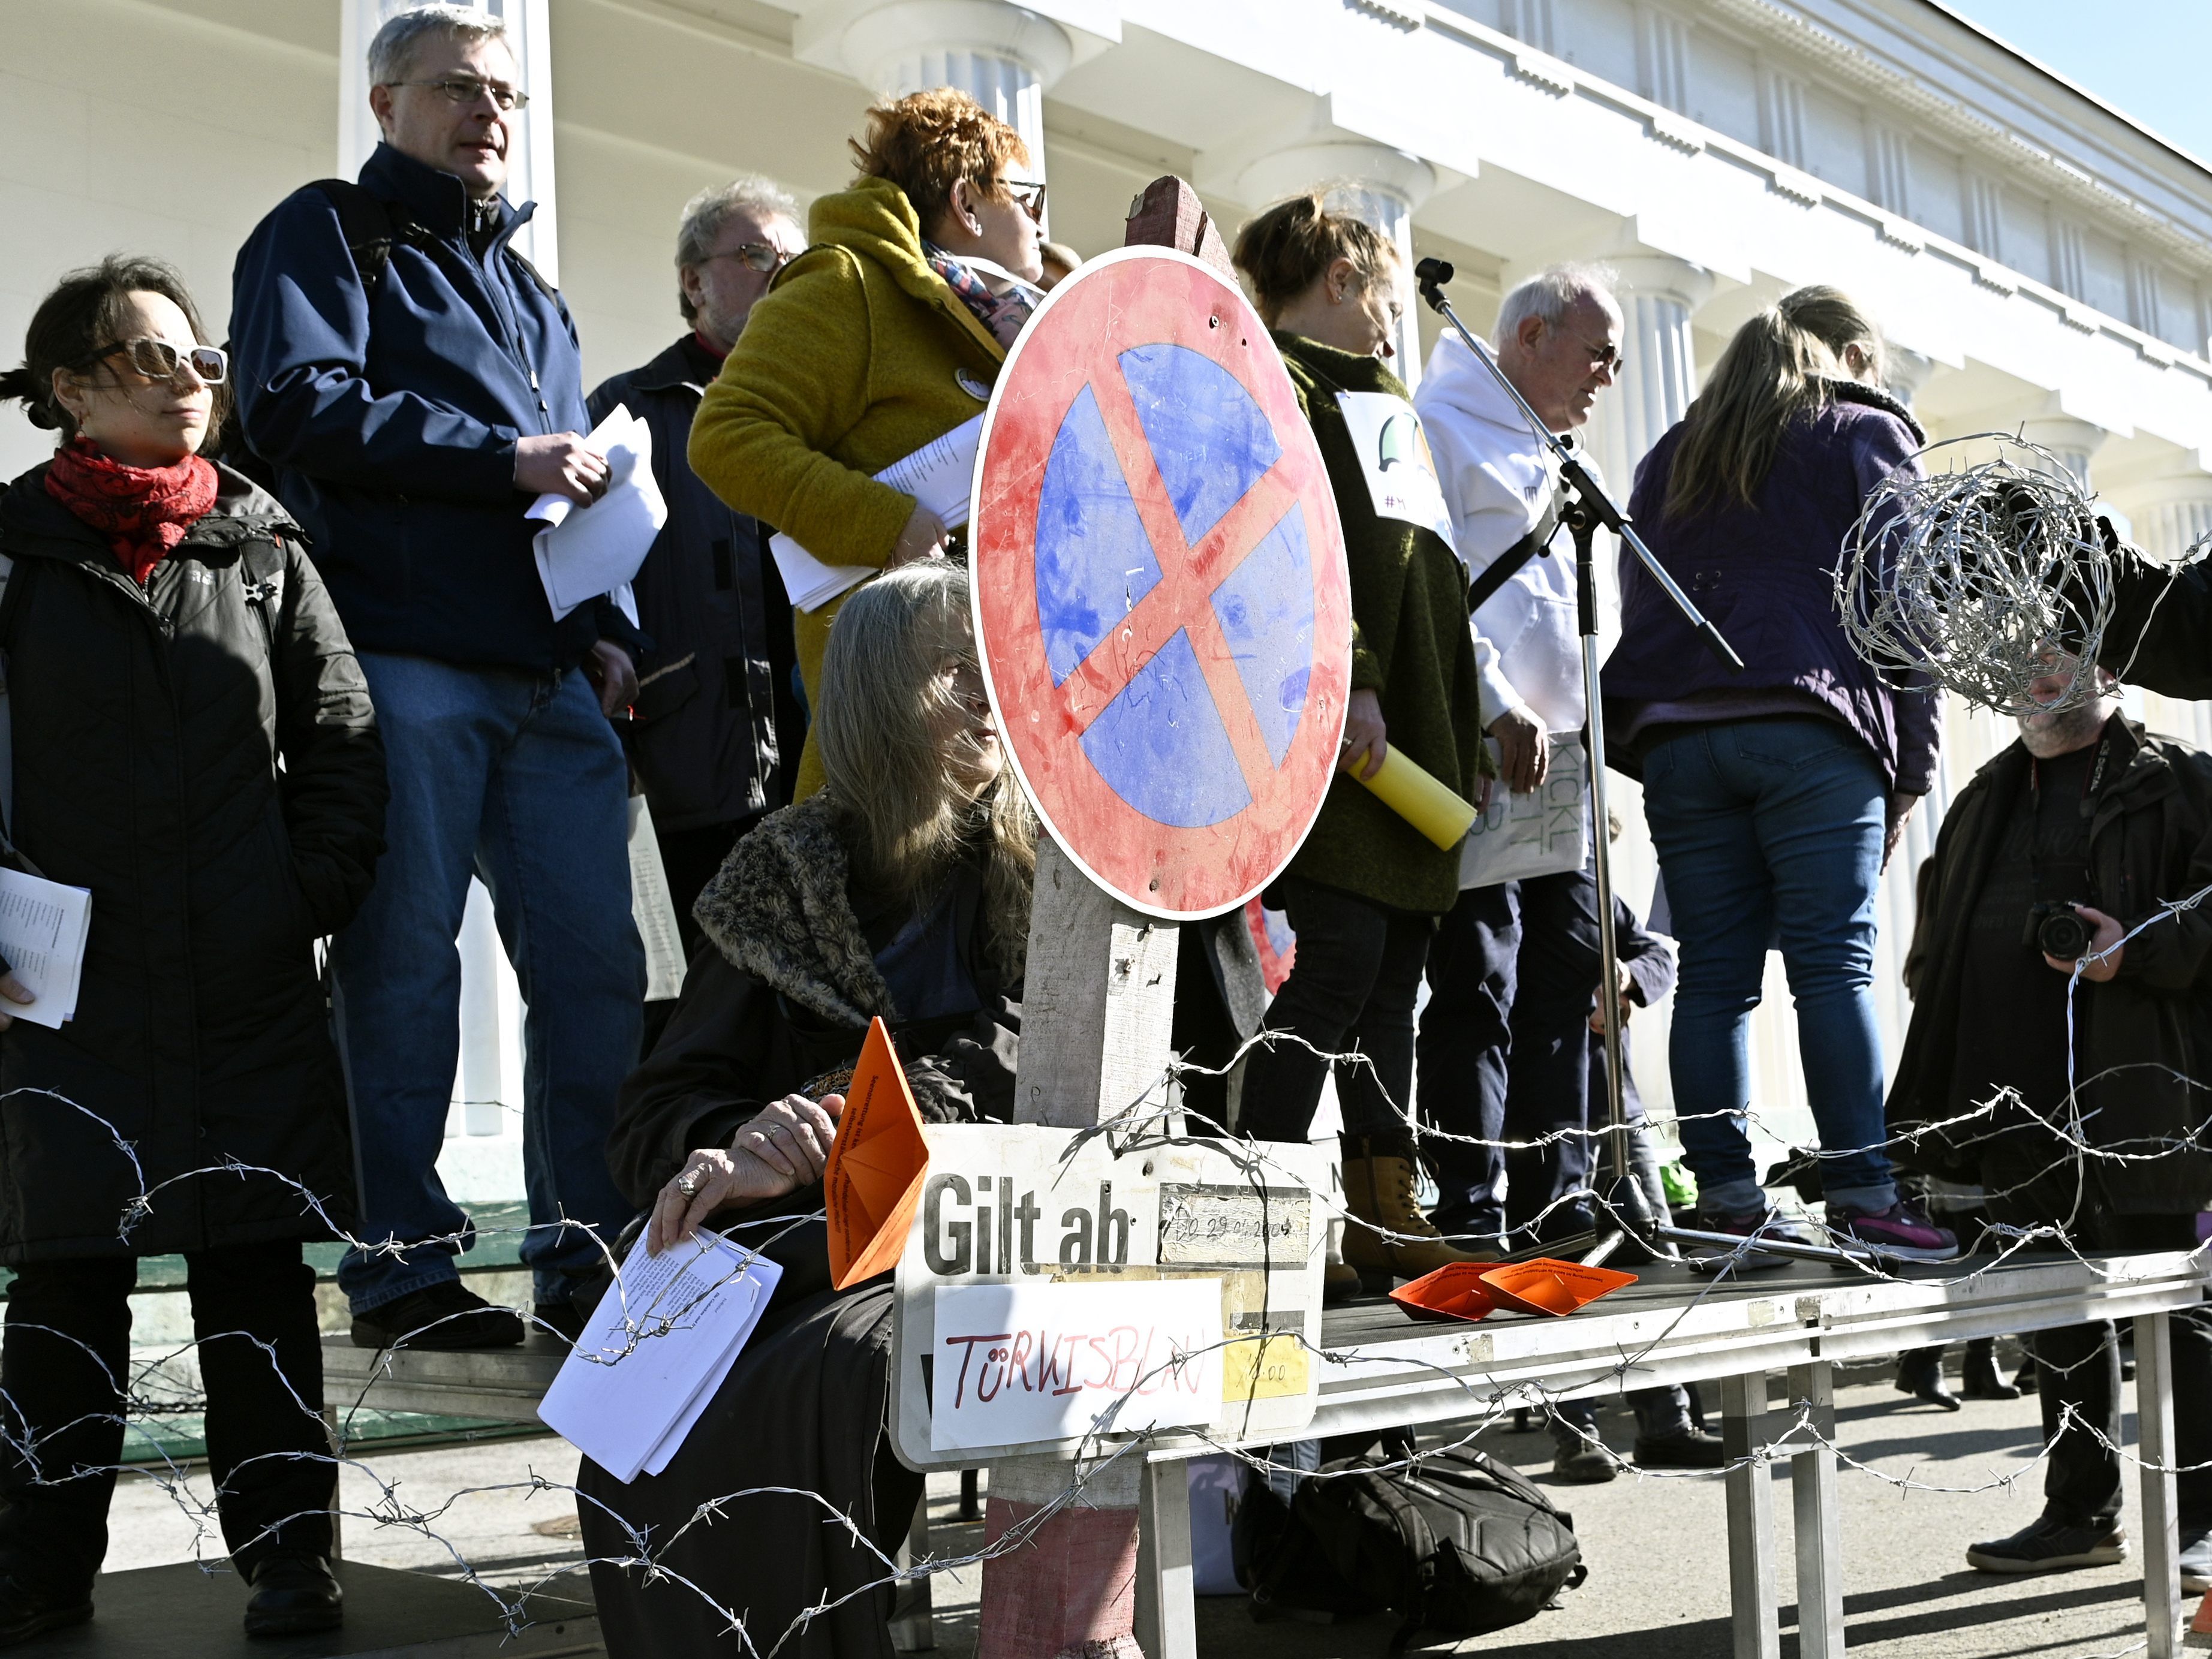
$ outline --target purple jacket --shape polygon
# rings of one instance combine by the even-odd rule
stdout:
[[[1935,782],[1940,740],[1940,694],[1893,690],[1851,649],[1836,613],[1832,583],[1844,535],[1856,520],[1867,492],[1898,466],[1913,467],[1923,435],[1903,408],[1879,392],[1853,382],[1832,382],[1835,402],[1786,431],[1755,507],[1708,509],[1680,526],[1667,523],[1661,511],[1673,459],[1685,429],[1680,422],[1662,437],[1638,469],[1630,513],[1651,550],[1745,660],[1745,672],[1733,677],[1700,643],[1663,592],[1631,553],[1621,553],[1622,636],[1601,672],[1607,720],[1621,726],[1638,704],[1717,691],[1796,687],[1825,702],[1875,752],[1894,790],[1924,794]],[[1624,770],[1636,767],[1623,744]]]

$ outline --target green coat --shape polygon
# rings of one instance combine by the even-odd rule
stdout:
[[[1336,392],[1381,392],[1407,398],[1407,389],[1378,359],[1340,351],[1302,337],[1277,332],[1274,337],[1328,469],[1346,540],[1353,621],[1352,690],[1373,690],[1379,696],[1389,745],[1472,800],[1490,766],[1482,742],[1483,723],[1468,611],[1467,572],[1452,548],[1431,530],[1376,514]],[[1439,915],[1450,909],[1459,897],[1458,852],[1441,850],[1352,777],[1339,772],[1312,831],[1289,867],[1292,874],[1397,908]]]
[[[718,379],[708,387],[691,425],[688,455],[692,470],[730,507],[787,533],[825,564],[880,567],[892,550],[915,502],[871,476],[982,412],[1006,351],[926,262],[919,220],[902,189],[887,179],[871,178],[814,203],[809,220],[812,245],[783,269],[752,311]],[[841,599],[794,617],[799,664],[809,700],[817,697],[823,652]],[[802,797],[821,786],[820,762],[810,734],[797,786]]]

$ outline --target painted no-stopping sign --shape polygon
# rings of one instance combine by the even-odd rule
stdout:
[[[1086,874],[1135,908],[1172,920],[1209,915],[1241,905],[1283,869],[1318,814],[1337,760],[1349,683],[1350,607],[1340,529],[1323,461],[1274,345],[1242,293],[1200,261],[1166,249],[1131,247],[1103,256],[1054,290],[1002,368],[979,449],[971,540],[976,629],[987,680],[1009,757],[1047,827]]]

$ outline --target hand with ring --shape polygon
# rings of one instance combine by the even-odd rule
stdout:
[[[821,1179],[845,1099],[839,1094],[825,1095],[818,1103],[795,1094],[769,1104],[739,1129],[729,1148],[710,1147],[693,1150],[680,1174],[665,1184],[656,1199],[647,1236],[648,1254],[655,1254],[684,1239],[718,1209],[776,1198]]]

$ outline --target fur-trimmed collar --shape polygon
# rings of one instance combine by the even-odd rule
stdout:
[[[1917,443],[1925,445],[1928,441],[1925,432],[1911,412],[1900,402],[1887,392],[1856,380],[1838,377],[1822,377],[1832,397],[1838,400],[1874,408],[1892,416],[1905,425]]]
[[[823,794],[770,814],[738,843],[695,903],[693,915],[725,957],[795,1004],[841,1025],[864,1028],[872,1016],[894,1017],[892,1001],[847,894],[848,860],[832,805]]]

